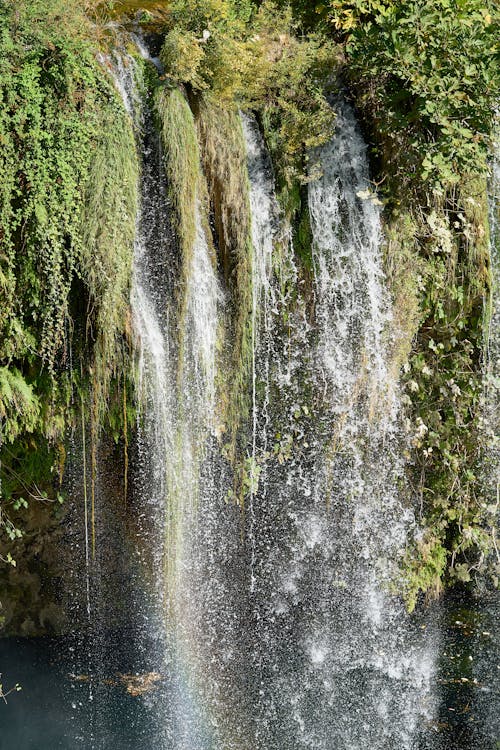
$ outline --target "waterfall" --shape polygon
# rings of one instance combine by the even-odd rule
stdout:
[[[123,97],[126,109],[135,121],[142,166],[131,294],[132,322],[136,340],[139,402],[136,467],[132,484],[138,536],[137,560],[142,576],[152,576],[147,595],[141,594],[145,581],[138,582],[135,602],[136,636],[149,670],[167,679],[167,690],[151,696],[156,739],[162,748],[202,747],[200,723],[190,680],[185,674],[184,654],[189,626],[184,608],[189,584],[185,579],[189,568],[190,538],[198,504],[200,471],[208,449],[206,445],[214,428],[216,405],[215,361],[220,309],[225,301],[216,274],[214,256],[207,240],[208,223],[200,199],[195,203],[195,240],[187,258],[182,262],[172,227],[163,153],[148,100],[139,96],[137,83],[138,67],[133,57],[120,55],[113,67],[118,89]],[[142,57],[158,66],[140,39],[134,39]],[[182,273],[187,282],[180,284],[181,262],[187,263]]]
[[[251,526],[256,528],[253,580],[249,606],[254,622],[252,660],[256,689],[255,706],[257,746],[263,748],[401,748],[414,749],[425,720],[433,716],[432,682],[435,646],[431,637],[421,636],[428,626],[410,619],[400,601],[388,594],[409,533],[416,526],[410,502],[404,503],[398,490],[404,479],[403,451],[404,439],[399,426],[397,384],[390,381],[386,350],[390,307],[382,273],[380,212],[369,192],[366,150],[349,107],[341,104],[334,139],[316,154],[323,174],[309,188],[315,286],[315,323],[311,323],[301,303],[291,308],[285,332],[280,321],[283,301],[276,300],[272,348],[259,354],[256,380],[264,384],[267,430],[259,426],[256,453],[265,464],[255,498]],[[260,441],[273,437],[272,451],[265,451]],[[249,171],[255,192],[260,183]],[[263,222],[259,219],[254,224],[254,234]]]
[[[197,510],[186,519],[183,550],[184,572],[181,589],[183,663],[189,666],[191,691],[201,709],[208,739],[203,747],[243,750],[254,746],[256,733],[254,723],[254,676],[252,651],[255,635],[252,626],[252,603],[249,598],[255,584],[253,571],[256,564],[256,542],[261,530],[253,513],[254,489],[250,490],[244,517],[237,503],[228,499],[233,486],[232,471],[215,439],[215,429],[211,444],[198,466]],[[262,435],[260,406],[257,394],[262,352],[268,352],[274,292],[271,280],[271,264],[277,224],[277,212],[269,160],[256,124],[250,117],[242,116],[243,131],[247,145],[250,186],[249,194],[252,216],[252,374],[251,378],[252,404],[249,427],[247,459],[249,473],[258,467]],[[198,330],[193,339],[199,351],[212,351],[215,343],[204,320],[205,315],[198,307],[185,327]],[[201,293],[207,282],[207,269],[194,261],[189,285],[198,293],[199,301],[209,305],[210,295]],[[200,402],[210,409],[211,390],[208,386]],[[223,303],[223,293],[218,289],[219,304]],[[242,534],[242,524],[245,518],[248,525]],[[252,483],[259,484],[256,474]]]
[[[135,120],[142,160],[141,201],[137,224],[131,303],[138,355],[139,420],[133,501],[139,520],[138,563],[153,575],[146,594],[136,595],[137,638],[152,670],[168,676],[168,689],[151,697],[158,747],[276,750],[342,749],[413,750],[433,713],[434,641],[429,624],[409,617],[400,601],[389,593],[409,533],[416,526],[410,502],[404,502],[404,444],[397,384],[391,381],[387,358],[390,305],[382,271],[380,210],[369,190],[366,150],[349,107],[340,103],[335,138],[315,154],[323,174],[309,185],[309,208],[313,241],[311,279],[307,284],[295,266],[293,244],[280,222],[269,158],[255,120],[241,118],[247,148],[252,236],[252,403],[245,460],[251,477],[245,515],[227,500],[233,477],[217,439],[218,337],[224,318],[225,295],[219,282],[201,188],[194,208],[195,238],[190,253],[181,260],[167,209],[169,202],[162,152],[148,104],[138,97],[132,61],[123,58],[114,71],[128,111]]]
[[[332,414],[332,433],[325,466],[329,488],[326,502],[339,505],[349,521],[350,533],[345,529],[347,544],[358,547],[353,554],[371,562],[370,570],[361,572],[359,586],[366,586],[368,574],[367,598],[372,604],[365,609],[376,625],[385,604],[377,592],[376,581],[390,580],[398,553],[404,547],[409,529],[414,523],[411,506],[402,504],[396,485],[403,475],[402,446],[398,418],[400,414],[396,383],[392,381],[387,364],[387,340],[391,314],[382,271],[381,245],[382,239],[379,203],[369,190],[366,147],[359,133],[353,113],[345,103],[337,102],[337,130],[334,140],[317,154],[322,176],[310,183],[309,196],[316,284],[316,314],[318,333],[316,365],[319,378],[323,381],[327,408]]]
[[[1,457],[0,538],[0,669],[1,749],[37,747],[96,750],[500,750],[499,694],[500,543],[492,524],[500,515],[500,131],[487,189],[480,157],[488,136],[488,96],[479,89],[477,111],[465,130],[436,123],[432,133],[405,115],[408,91],[419,91],[421,75],[388,87],[374,75],[370,86],[377,98],[401,97],[387,118],[371,97],[363,117],[380,138],[396,119],[396,130],[380,147],[386,209],[370,176],[370,153],[350,98],[326,79],[355,63],[354,77],[371,77],[365,56],[312,22],[312,9],[304,2],[110,2],[16,2],[0,14],[5,76],[0,135],[5,151],[0,230],[1,353],[0,388]],[[489,40],[496,18],[485,10],[455,19],[451,43],[466,29],[478,56],[477,34]],[[470,79],[463,92],[452,91],[450,107],[465,116],[473,105]],[[349,37],[347,13],[324,3],[319,20],[334,16]],[[476,79],[492,91],[490,49]],[[360,23],[378,50],[386,27]],[[407,17],[391,25],[403,42]],[[447,70],[430,55],[434,80]],[[243,97],[240,83],[254,77]]]
[[[334,140],[317,154],[322,176],[310,184],[309,196],[316,284],[316,310],[318,330],[317,367],[324,384],[327,409],[332,415],[333,432],[324,467],[326,484],[317,500],[326,503],[330,511],[327,516],[313,512],[306,546],[322,547],[321,557],[334,573],[332,583],[340,595],[318,588],[322,598],[318,605],[326,609],[309,639],[309,655],[314,668],[330,681],[338,700],[348,714],[348,705],[360,706],[365,722],[344,720],[342,729],[334,728],[340,742],[347,748],[368,745],[373,748],[414,748],[423,718],[432,716],[431,682],[433,677],[434,647],[419,637],[399,601],[387,594],[410,533],[415,524],[411,505],[400,489],[404,487],[403,438],[399,422],[401,412],[396,383],[392,382],[387,362],[388,328],[392,318],[382,271],[380,204],[370,190],[366,151],[352,111],[345,103],[336,102],[337,122]]]
[[[334,141],[318,155],[322,177],[310,183],[309,204],[314,245],[313,252],[317,290],[317,320],[319,332],[319,351],[324,378],[330,382],[334,411],[340,415],[348,415],[361,395],[366,378],[370,397],[375,398],[391,386],[384,350],[383,335],[391,319],[381,271],[381,232],[379,203],[374,194],[370,193],[367,169],[366,148],[358,132],[354,117],[345,103],[338,102],[336,106],[337,116],[337,131]],[[391,420],[392,403],[386,402],[383,407]],[[356,420],[351,420],[351,429],[357,429]]]

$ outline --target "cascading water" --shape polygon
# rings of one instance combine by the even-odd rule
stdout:
[[[387,332],[391,317],[382,271],[380,210],[369,188],[366,149],[349,106],[338,102],[337,132],[332,142],[318,154],[323,176],[310,184],[309,195],[316,283],[316,313],[318,325],[317,369],[324,383],[327,410],[331,410],[333,433],[322,470],[326,481],[317,499],[328,505],[330,513],[322,517],[314,510],[309,544],[323,547],[322,555],[334,578],[320,591],[318,605],[325,610],[310,639],[310,657],[314,666],[332,686],[337,702],[349,716],[349,706],[356,706],[359,713],[351,727],[347,718],[342,729],[335,729],[341,743],[349,749],[369,744],[373,748],[415,748],[423,716],[432,717],[430,686],[433,675],[433,648],[424,645],[406,616],[401,603],[387,594],[414,523],[411,507],[401,501],[403,440],[398,419],[401,415],[397,386],[389,373]]]
[[[365,147],[358,133],[354,117],[345,104],[336,105],[337,115],[337,132],[334,142],[318,156],[323,176],[310,184],[309,204],[314,243],[313,249],[317,292],[317,321],[319,332],[320,369],[333,395],[332,406],[341,417],[341,431],[346,420],[345,429],[366,429],[365,419],[360,426],[357,419],[344,419],[353,413],[357,401],[365,391],[376,399],[392,386],[388,376],[383,336],[390,319],[388,301],[383,285],[380,248],[381,242],[380,214],[375,195],[370,195]],[[386,424],[390,425],[395,402],[389,397],[382,405]],[[364,408],[363,413],[369,416],[369,412]]]
[[[167,749],[188,748],[287,750],[346,748],[415,749],[423,720],[432,716],[433,647],[425,646],[400,603],[387,592],[414,521],[411,509],[404,507],[397,492],[403,469],[397,386],[391,381],[386,353],[390,306],[382,283],[380,211],[369,194],[365,149],[350,109],[339,104],[337,135],[317,156],[324,176],[310,183],[309,200],[313,245],[314,311],[294,264],[292,243],[279,235],[279,218],[269,160],[255,122],[244,116],[242,124],[247,146],[253,245],[252,302],[252,405],[246,464],[250,477],[245,517],[227,500],[232,475],[217,443],[217,345],[224,303],[201,200],[195,202],[195,244],[183,260],[172,233],[162,152],[149,109],[137,93],[135,62],[124,55],[114,67],[118,87],[137,129],[142,168],[131,302],[137,345],[141,411],[138,426],[136,470],[132,490],[139,531],[134,637],[149,673],[159,675],[168,687],[149,696],[156,745]],[[272,258],[279,244],[281,279],[276,273]]]
[[[133,592],[129,605],[132,637],[141,673],[165,680],[168,673],[168,652],[164,616],[166,600],[162,574],[165,551],[165,507],[168,483],[165,457],[173,452],[174,430],[171,417],[175,405],[174,376],[172,369],[172,351],[175,347],[169,324],[174,314],[172,300],[175,288],[178,263],[168,209],[168,196],[159,137],[153,123],[153,116],[148,102],[139,92],[140,67],[133,56],[122,52],[116,54],[111,66],[115,83],[134,125],[141,170],[139,189],[139,207],[136,221],[131,296],[132,323],[136,342],[137,366],[138,416],[134,460],[135,468],[131,478],[128,503],[137,542],[132,549],[131,575],[134,579]],[[150,718],[153,733],[160,738],[161,746],[167,746],[168,732],[173,722],[172,711],[165,706],[161,696],[155,693],[150,696]],[[146,50],[137,44],[140,53],[146,57]],[[169,681],[168,693],[175,691]]]
[[[199,468],[199,487],[196,512],[191,514],[191,524],[187,524],[183,556],[185,571],[182,594],[184,663],[191,665],[193,692],[200,704],[210,739],[204,747],[245,750],[255,744],[254,713],[255,709],[252,646],[255,636],[252,626],[253,613],[249,592],[253,591],[257,528],[253,508],[253,491],[248,499],[246,519],[249,526],[242,534],[244,518],[238,505],[228,499],[232,491],[233,481],[230,468],[216,443],[215,434],[211,446]],[[266,345],[272,296],[270,281],[273,246],[277,217],[270,172],[256,124],[244,116],[242,123],[249,151],[250,199],[253,223],[252,292],[252,404],[248,452],[245,464],[250,476],[256,466],[257,434],[261,435],[256,391],[259,349]],[[200,278],[192,280],[193,287],[202,288],[204,281]],[[211,398],[209,388],[205,393],[205,405],[210,406]]]
[[[250,587],[252,591],[255,584],[254,572],[256,548],[255,539],[257,531],[255,527],[254,497],[256,486],[261,478],[256,476],[258,463],[257,450],[257,436],[264,454],[267,450],[267,426],[265,416],[269,399],[269,384],[270,338],[272,330],[271,309],[277,298],[272,284],[273,254],[276,237],[278,208],[276,204],[271,176],[271,166],[267,159],[262,139],[256,122],[247,115],[242,115],[242,123],[247,151],[248,172],[250,185],[249,195],[252,227],[253,260],[252,267],[252,440],[250,460],[251,483],[249,503],[250,527],[249,533],[251,553]],[[264,420],[259,419],[259,409],[257,401],[257,372],[259,364],[264,368],[263,377],[265,385]],[[265,357],[258,356],[265,351]]]
[[[314,245],[316,320],[313,324],[303,296],[285,292],[306,286],[297,276],[291,244],[278,236],[278,216],[270,167],[258,129],[251,119],[242,120],[248,153],[253,251],[253,321],[252,404],[246,463],[251,474],[246,493],[245,534],[240,542],[237,512],[224,501],[230,479],[214,452],[202,472],[199,519],[189,538],[190,583],[186,597],[191,625],[189,647],[196,655],[199,691],[214,748],[302,749],[415,748],[433,711],[432,680],[435,647],[424,623],[415,624],[388,590],[414,522],[413,513],[400,502],[397,486],[403,475],[403,437],[399,431],[397,386],[389,378],[384,332],[391,317],[388,300],[384,292],[380,250],[381,235],[379,211],[373,200],[362,200],[368,186],[365,149],[350,109],[341,107],[336,138],[318,154],[324,176],[310,186],[310,206]],[[274,277],[272,257],[279,240],[282,246],[281,267],[287,278]]]
[[[196,504],[199,468],[204,452],[203,443],[213,426],[215,403],[215,353],[219,307],[223,300],[204,228],[201,204],[197,203],[195,215],[196,234],[184,274],[187,282],[183,288],[180,282],[182,260],[173,233],[162,150],[148,101],[139,95],[137,81],[139,70],[132,56],[121,55],[113,66],[116,83],[129,113],[135,121],[141,160],[140,206],[137,222],[131,297],[132,320],[137,343],[139,407],[136,466],[132,483],[132,492],[137,520],[137,577],[151,575],[151,582],[137,580],[133,605],[135,624],[135,645],[143,654],[143,668],[166,683],[166,689],[150,695],[154,733],[159,746],[169,748],[201,745],[195,707],[191,706],[190,688],[179,659],[183,638],[183,623],[178,611],[182,600],[185,540]],[[141,57],[155,64],[142,41],[134,38]]]
[[[383,336],[390,317],[381,268],[379,210],[371,199],[362,200],[369,186],[364,146],[349,108],[340,105],[336,137],[318,155],[324,176],[310,184],[309,200],[314,246],[316,325],[310,325],[299,307],[289,321],[280,354],[275,344],[271,362],[259,363],[258,381],[270,380],[270,404],[265,404],[273,435],[272,457],[257,440],[256,454],[266,465],[254,501],[256,530],[254,580],[250,605],[255,623],[253,661],[258,688],[255,707],[257,746],[264,748],[415,748],[424,717],[432,717],[433,646],[425,646],[401,605],[387,591],[414,521],[412,511],[401,503],[397,487],[403,471],[396,384],[390,382]]]

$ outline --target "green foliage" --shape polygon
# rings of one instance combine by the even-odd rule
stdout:
[[[6,554],[1,559],[14,567],[16,562],[12,555],[13,543],[23,536],[23,518],[32,503],[61,504],[62,498],[60,490],[65,454],[62,442],[52,446],[37,433],[31,434],[25,429],[11,442],[2,446],[1,476],[0,529],[3,536],[2,547],[5,540],[9,540]]]
[[[478,475],[481,441],[480,427],[481,417],[483,333],[483,302],[489,287],[486,188],[484,178],[463,177],[459,186],[448,192],[445,201],[436,198],[425,214],[414,208],[396,212],[390,224],[386,251],[389,280],[394,293],[396,322],[401,336],[396,359],[399,366],[403,363],[414,462],[412,480],[420,505],[420,519],[425,532],[408,553],[406,563],[407,603],[412,609],[419,590],[437,596],[445,582],[468,580],[472,570],[480,570],[492,545],[492,520],[482,498]]]
[[[497,3],[480,0],[330,0],[325,9],[329,22],[345,44],[349,77],[358,89],[360,100],[374,115],[380,136],[392,142],[397,165],[392,165],[399,179],[425,181],[439,186],[457,182],[461,174],[476,170],[488,151],[495,108],[500,90],[499,41],[499,11]]]
[[[96,62],[90,46],[66,31],[71,11],[65,11],[62,24],[57,24],[56,3],[40,2],[20,6],[3,16],[2,57],[2,81],[3,105],[0,111],[1,164],[3,176],[0,217],[3,242],[2,271],[1,358],[10,361],[24,358],[32,364],[45,363],[52,374],[67,357],[67,330],[70,290],[77,279],[83,282],[90,306],[100,306],[97,316],[101,315],[108,296],[112,316],[123,312],[123,303],[117,305],[119,296],[126,298],[135,216],[135,190],[137,175],[132,136],[116,94]],[[48,30],[35,11],[48,14],[54,25]],[[82,21],[75,11],[71,21],[76,25]],[[115,253],[109,254],[109,240],[114,242]],[[124,125],[117,129],[116,120],[122,116]],[[111,353],[108,345],[102,348],[108,357]],[[116,319],[109,335],[115,335]]]
[[[84,202],[81,230],[82,252],[79,261],[78,275],[83,278],[89,297],[89,307],[86,324],[92,330],[93,348],[93,379],[100,391],[100,412],[104,408],[110,379],[130,367],[127,345],[123,338],[128,336],[128,306],[137,205],[138,164],[132,129],[124,122],[124,127],[116,127],[116,118],[122,116],[121,106],[103,107],[92,143],[93,151],[85,192],[82,197]]]
[[[183,258],[184,275],[189,273],[190,263],[196,232],[195,216],[197,200],[202,200],[200,156],[193,115],[186,99],[178,89],[168,89],[164,87],[157,91],[156,106],[159,116],[163,144],[165,151],[165,164],[169,187],[169,196],[174,208],[176,220],[175,230],[180,241]]]
[[[38,423],[40,408],[38,397],[33,392],[33,387],[27,383],[18,370],[14,368],[0,367],[0,423],[2,427],[2,434],[3,440],[10,443],[18,436],[21,431],[33,432]]]
[[[187,83],[197,90],[207,89],[208,85],[203,79],[200,73],[200,67],[205,55],[204,49],[195,34],[188,30],[183,30],[175,26],[168,34],[162,47],[161,60],[170,77],[176,84]]]
[[[417,543],[411,555],[407,560],[403,590],[407,607],[411,613],[415,608],[420,592],[426,592],[428,597],[437,598],[443,589],[443,579],[446,573],[447,561],[447,552],[440,539],[427,532]]]
[[[138,167],[131,124],[113,84],[97,60],[91,40],[95,34],[78,1],[36,0],[16,2],[9,0],[0,7],[0,173],[0,338],[1,502],[4,509],[30,491],[30,482],[42,482],[56,457],[46,442],[56,443],[75,419],[71,393],[85,382],[87,396],[92,391],[92,416],[97,434],[97,421],[103,416],[109,381],[123,363],[126,346],[128,295],[135,224]],[[45,458],[38,477],[29,473],[36,455]],[[53,477],[49,476],[44,494],[34,491],[34,497],[49,497]],[[5,444],[15,442],[11,450]]]
[[[228,367],[232,375],[230,388],[226,382],[220,384],[220,393],[232,450],[234,454],[238,427],[244,422],[249,412],[249,380],[252,357],[252,260],[253,256],[246,151],[240,118],[235,110],[220,107],[202,96],[197,103],[197,123],[204,165],[215,224],[216,241],[227,286],[230,291],[229,343],[230,351],[226,353]]]
[[[178,320],[179,341],[178,374],[178,383],[182,380],[184,364],[184,351],[186,327],[184,321],[187,309],[188,297],[186,293],[192,271],[192,262],[197,230],[196,222],[198,218],[204,225],[205,236],[210,247],[211,241],[211,233],[208,218],[208,197],[206,181],[202,171],[201,158],[194,116],[187,100],[180,90],[163,87],[157,90],[156,104],[165,155],[164,161],[169,188],[169,197],[174,210],[174,230],[180,246],[181,256],[181,283],[177,293],[177,309],[174,314]],[[215,250],[212,257],[215,263]]]
[[[171,4],[169,26],[161,56],[167,74],[176,84],[185,83],[198,92],[206,91],[206,98],[227,107],[235,104],[244,109],[250,109],[260,114],[277,168],[287,181],[291,182],[299,175],[304,176],[303,161],[307,150],[326,141],[332,132],[333,114],[324,97],[324,90],[337,60],[336,47],[322,36],[314,35],[308,38],[296,36],[290,10],[281,11],[271,2],[263,2],[258,9],[253,9],[251,3],[238,4],[223,0],[194,1],[178,0]]]

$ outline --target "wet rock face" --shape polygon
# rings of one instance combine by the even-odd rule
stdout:
[[[130,556],[124,552],[128,537],[134,534],[132,513],[127,517],[124,495],[124,454],[109,437],[103,436],[97,457],[99,472],[105,479],[95,483],[94,553],[92,547],[91,497],[90,477],[87,476],[88,526],[85,534],[85,505],[81,445],[71,446],[72,457],[67,466],[63,486],[64,504],[31,500],[28,509],[23,510],[23,537],[14,543],[0,546],[0,553],[4,558],[10,552],[17,565],[0,564],[0,636],[44,636],[86,629],[89,621],[87,601],[89,592],[98,588],[103,589],[99,606],[99,621],[106,627],[111,627],[123,619],[124,602],[128,596],[126,582],[130,577]],[[114,594],[117,590],[124,592],[119,601]]]
[[[9,551],[16,562],[16,566],[0,565],[0,634],[7,635],[34,636],[61,631],[66,628],[67,618],[65,602],[68,592],[64,592],[64,576],[68,561],[64,554],[65,519],[67,515],[66,509],[49,504],[33,501],[24,515],[25,530],[23,538],[7,548],[1,547],[0,554],[5,557]]]

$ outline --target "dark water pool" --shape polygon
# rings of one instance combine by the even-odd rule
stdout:
[[[182,669],[167,658],[160,667],[158,644],[143,643],[140,650],[133,633],[122,630],[88,637],[43,639],[11,638],[0,639],[0,669],[5,693],[18,682],[23,689],[8,696],[7,703],[0,702],[0,750],[158,750],[213,750],[214,746],[199,707],[182,678]],[[499,619],[498,597],[471,609],[472,602],[453,595],[443,605],[441,622],[442,634],[440,670],[435,688],[439,697],[440,709],[435,722],[424,732],[427,739],[414,750],[500,750],[500,669],[497,638]],[[367,748],[333,748],[330,750],[371,750]],[[279,750],[291,750],[284,746]]]
[[[136,747],[153,747],[149,743],[153,717],[151,707],[146,700],[130,695],[117,673],[130,671],[117,655],[116,665],[110,664],[109,674],[90,679],[85,667],[85,648],[80,644],[66,640],[0,639],[0,660],[4,692],[18,682],[23,689],[7,697],[7,704],[0,707],[0,750],[44,750],[101,747],[121,749]]]
[[[199,717],[195,715],[187,690],[180,681],[158,671],[130,647],[129,633],[112,633],[96,641],[66,638],[50,639],[0,639],[0,663],[4,693],[19,682],[23,690],[10,694],[0,708],[0,750],[70,750],[81,748],[88,750],[123,750],[179,747],[202,750],[210,744],[199,728]]]

